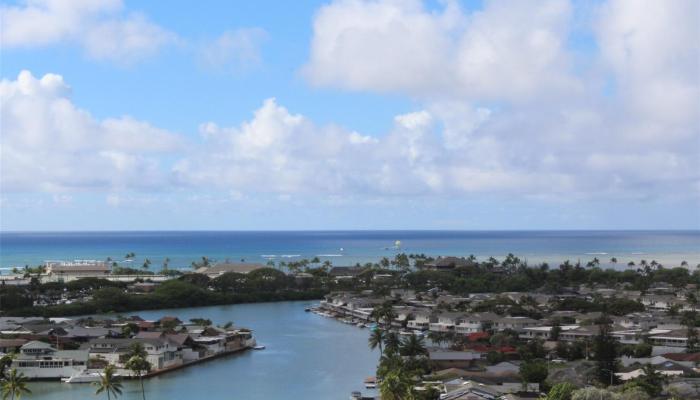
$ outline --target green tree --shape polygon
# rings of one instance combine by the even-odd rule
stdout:
[[[613,392],[609,391],[605,389],[594,387],[586,387],[588,388],[578,389],[572,393],[571,400],[619,400],[619,395]]]
[[[528,361],[524,362],[520,365],[520,375],[523,382],[530,383],[537,383],[541,384],[547,379],[548,373],[548,368],[546,362],[541,360],[536,360],[532,361]]]
[[[108,400],[110,400],[113,395],[115,399],[122,393],[122,385],[117,379],[115,375],[115,366],[110,364],[105,367],[104,371],[100,375],[100,381],[92,383],[97,387],[95,394],[97,395],[106,392]]]
[[[138,376],[140,384],[142,391],[142,396],[143,400],[145,400],[145,390],[143,382],[143,374],[150,372],[152,367],[150,363],[146,359],[146,358],[139,355],[134,355],[126,362],[125,367],[131,371]]]
[[[414,357],[427,355],[427,350],[424,344],[424,340],[422,336],[414,335],[412,334],[402,341],[400,349],[400,354],[403,356]]]
[[[20,400],[23,394],[30,394],[31,392],[27,387],[27,379],[22,373],[17,371],[16,369],[12,369],[7,375],[2,383],[2,390],[3,400],[7,400],[9,398],[12,400]]]
[[[594,338],[593,345],[596,364],[596,370],[598,378],[602,384],[607,385],[615,382],[615,372],[617,372],[617,344],[615,339],[611,334],[611,327],[608,321],[599,326],[599,334]]]
[[[373,350],[379,347],[380,353],[380,358],[383,354],[383,345],[385,338],[385,331],[377,326],[376,328],[371,331],[368,341],[369,347]]]
[[[407,373],[401,369],[389,371],[383,379],[379,387],[382,400],[408,400],[412,399],[412,377]]]
[[[400,353],[401,341],[399,335],[394,331],[388,331],[385,335],[384,342],[385,348],[385,352],[389,355],[395,355]]]
[[[650,397],[655,397],[660,395],[664,384],[667,382],[667,378],[655,369],[653,365],[647,363],[643,368],[643,374],[634,379],[634,384],[638,386],[646,392]]]
[[[571,400],[572,394],[576,389],[571,383],[566,382],[562,383],[559,383],[553,386],[545,397],[544,397],[539,400]]]

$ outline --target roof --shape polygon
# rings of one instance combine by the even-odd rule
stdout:
[[[27,339],[0,339],[0,348],[11,347],[19,347],[27,343]]]
[[[52,349],[52,347],[50,344],[43,342],[34,340],[29,342],[28,342],[21,347],[23,350],[26,349]]]
[[[197,269],[196,272],[210,275],[215,274],[221,274],[229,272],[241,273],[246,274],[253,271],[259,269],[267,267],[263,264],[257,263],[220,263],[210,267],[202,267]]]
[[[103,262],[50,262],[46,264],[46,265],[50,272],[58,273],[75,272],[95,271],[104,272],[109,272],[110,270],[109,266]]]
[[[662,357],[675,361],[685,361],[700,362],[700,353],[667,353],[662,355],[664,356]]]

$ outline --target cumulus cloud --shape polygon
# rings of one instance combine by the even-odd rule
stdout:
[[[177,40],[177,35],[148,20],[145,16],[137,13],[123,13],[123,4],[121,0],[27,0],[17,5],[0,5],[0,13],[2,21],[0,25],[0,35],[3,48],[44,46],[64,42],[76,43],[84,48],[87,55],[95,59],[112,61],[124,64],[136,62],[154,54],[162,47]]]
[[[55,192],[77,190],[119,188],[159,188],[166,184],[166,179],[156,155],[175,152],[182,148],[182,139],[178,136],[127,116],[97,120],[87,111],[79,108],[70,100],[70,88],[59,75],[47,74],[38,79],[28,71],[22,71],[16,80],[1,80],[0,85],[0,94],[2,125],[2,140],[0,150],[2,157],[2,189],[8,191],[36,191]]]
[[[580,82],[570,74],[570,56],[567,52],[565,38],[570,28],[571,8],[567,1],[559,0],[506,2],[489,0],[483,10],[469,14],[463,13],[457,2],[450,1],[439,11],[427,10],[421,1],[381,1],[341,0],[322,7],[315,17],[310,59],[302,71],[311,83],[322,86],[334,86],[354,90],[397,92],[420,96],[451,95],[473,98],[523,99],[544,92],[544,88],[568,92],[580,90]]]
[[[315,16],[309,61],[301,70],[311,84],[357,91],[407,94],[422,103],[425,110],[396,119],[407,126],[431,122],[440,131],[441,141],[436,151],[442,155],[430,162],[446,162],[432,171],[428,162],[421,169],[437,189],[445,186],[443,181],[467,191],[548,182],[544,185],[533,184],[532,192],[555,193],[560,190],[590,195],[608,194],[627,196],[666,195],[679,185],[696,196],[699,179],[700,105],[699,78],[700,38],[700,5],[691,0],[665,2],[612,0],[603,3],[592,12],[566,0],[508,2],[500,0],[487,0],[481,9],[468,12],[449,1],[433,8],[418,0],[408,2],[349,0],[337,0],[321,8]],[[412,138],[406,155],[410,160],[431,147]],[[590,35],[597,43],[593,48],[580,48],[580,35]],[[472,163],[450,155],[457,152]]]

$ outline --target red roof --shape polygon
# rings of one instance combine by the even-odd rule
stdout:
[[[476,332],[468,335],[468,340],[472,342],[478,341],[483,339],[487,339],[490,337],[489,333],[485,332]]]
[[[687,361],[700,362],[700,353],[667,353],[662,355],[664,357],[671,360],[676,361]]]

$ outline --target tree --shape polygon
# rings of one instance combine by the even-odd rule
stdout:
[[[618,400],[619,396],[615,393],[602,388],[592,387],[588,387],[581,389],[577,390],[572,393],[571,400]]]
[[[650,397],[655,397],[660,395],[664,384],[667,382],[667,378],[655,369],[651,364],[647,363],[643,368],[643,374],[634,379],[634,384],[638,386],[646,392]]]
[[[424,345],[424,340],[422,336],[414,335],[412,334],[405,339],[401,344],[400,351],[401,356],[415,357],[420,356],[427,355],[427,351]]]
[[[611,327],[608,320],[599,326],[599,333],[594,339],[593,344],[595,356],[597,376],[602,384],[607,385],[614,383],[615,379],[615,372],[617,372],[617,361],[616,363],[617,351],[616,340],[611,334]]]
[[[151,262],[148,258],[146,258],[142,266],[143,269],[147,271],[149,269]]]
[[[122,385],[117,379],[115,375],[114,376],[115,369],[114,365],[111,364],[106,366],[102,374],[100,374],[100,381],[92,383],[97,387],[95,394],[100,394],[106,392],[108,400],[110,400],[112,395],[116,399],[122,392]]]
[[[541,360],[536,360],[534,361],[529,361],[523,362],[520,366],[520,375],[523,381],[527,383],[532,383],[532,382],[541,384],[547,379],[548,373],[548,368],[546,362]]]
[[[27,379],[22,373],[17,371],[16,369],[12,369],[5,379],[2,383],[2,390],[3,400],[5,400],[9,398],[13,400],[19,400],[23,394],[30,394],[31,392],[27,387],[26,383]]]
[[[572,394],[575,390],[575,387],[571,383],[565,382],[563,383],[559,383],[553,386],[545,397],[539,400],[571,400]]]
[[[401,346],[401,341],[398,334],[393,331],[388,331],[385,335],[384,343],[386,355],[394,355],[399,354]]]
[[[162,273],[167,274],[169,268],[169,264],[171,260],[167,257],[163,260],[162,267]]]
[[[686,333],[687,340],[686,349],[686,353],[694,353],[700,351],[700,338],[698,337],[698,333],[695,327],[696,315],[698,314],[694,311],[692,311],[685,314],[682,321],[687,328]]]
[[[560,333],[561,333],[561,328],[559,324],[555,322],[552,327],[550,333],[550,340],[554,341],[558,341]]]
[[[0,359],[0,382],[2,382],[6,377],[6,369],[10,367],[12,363],[13,358],[13,354],[4,354]]]
[[[129,359],[125,365],[126,368],[130,370],[138,376],[140,383],[142,391],[142,396],[143,400],[145,400],[145,389],[143,383],[143,374],[150,372],[151,368],[151,364],[143,357],[139,355],[134,355]]]
[[[396,369],[398,370],[393,370],[385,375],[380,385],[380,389],[381,399],[386,400],[408,400],[412,398],[412,377],[402,369]]]
[[[380,358],[383,354],[383,345],[385,338],[385,331],[378,327],[373,329],[369,337],[369,347],[373,350],[378,347],[380,351]]]

